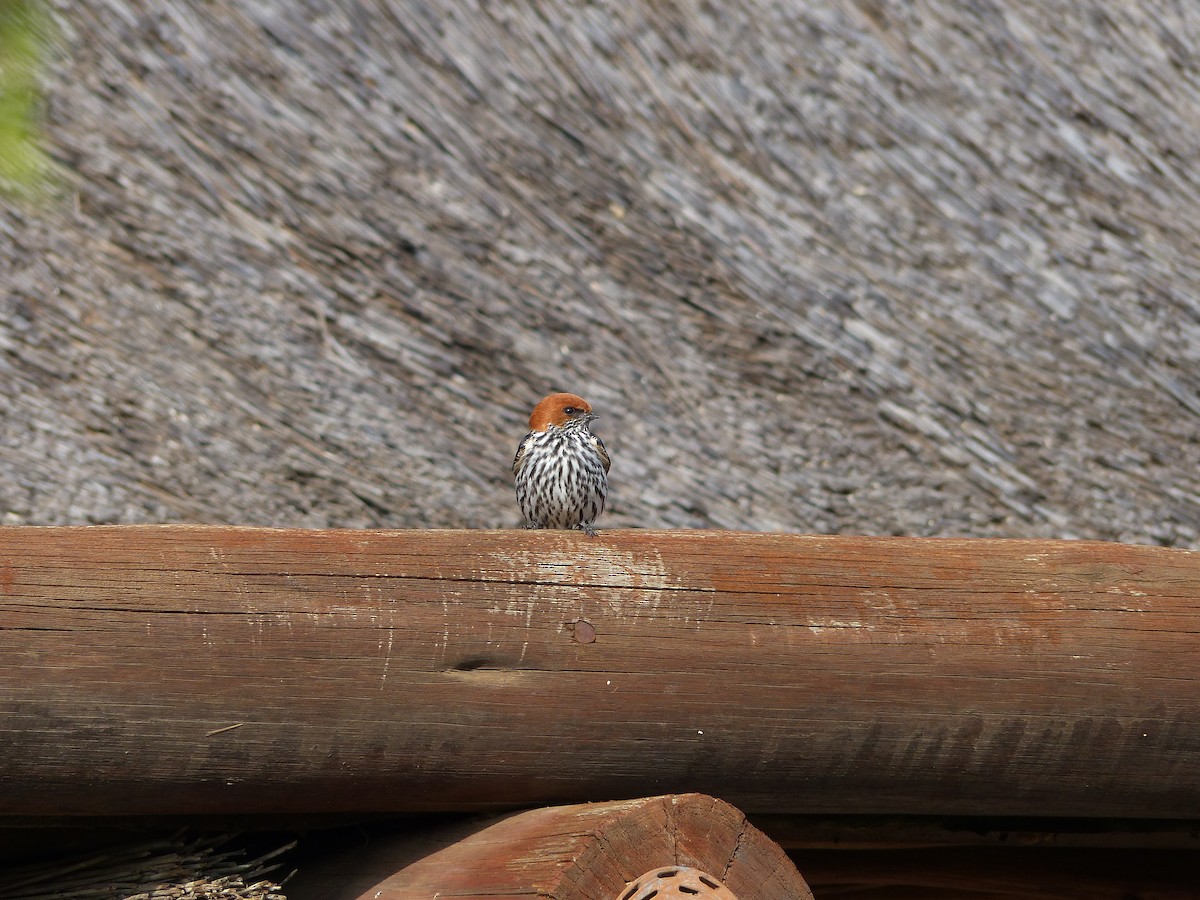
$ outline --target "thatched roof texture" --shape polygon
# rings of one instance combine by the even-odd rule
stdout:
[[[554,389],[589,398],[614,461],[608,525],[1007,536],[1082,536],[1200,546],[1200,255],[1197,244],[1200,95],[1189,53],[1200,30],[1200,7],[1158,2],[946,3],[482,3],[82,0],[57,5],[62,32],[45,99],[47,146],[65,171],[56,203],[0,208],[0,515],[9,523],[191,521],[314,526],[505,527],[519,522],[507,468],[533,402]]]

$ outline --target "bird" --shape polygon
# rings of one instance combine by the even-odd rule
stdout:
[[[533,529],[579,529],[592,538],[598,534],[593,524],[603,511],[607,495],[610,457],[601,439],[590,432],[590,423],[597,418],[588,402],[572,393],[554,393],[542,399],[534,408],[529,419],[529,431],[519,444],[512,466],[517,499],[525,520],[525,527]]]

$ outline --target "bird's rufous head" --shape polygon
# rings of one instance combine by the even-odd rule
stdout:
[[[594,418],[590,404],[577,395],[566,393],[555,393],[546,397],[536,405],[529,419],[529,429],[536,431],[544,431],[550,426],[564,427],[570,421],[582,419],[586,422]]]

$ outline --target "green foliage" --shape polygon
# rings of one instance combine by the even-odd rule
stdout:
[[[0,194],[22,194],[40,186],[49,172],[49,161],[38,145],[36,119],[39,64],[48,42],[50,19],[40,0],[0,0]]]

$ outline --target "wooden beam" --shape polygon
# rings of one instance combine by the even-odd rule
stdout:
[[[474,826],[457,825],[431,833],[408,833],[343,852],[333,858],[302,869],[287,886],[290,900],[427,900],[434,897],[529,900],[617,900],[622,897],[639,900],[653,895],[652,876],[664,876],[668,884],[687,866],[686,878],[701,890],[697,898],[729,896],[710,889],[723,887],[739,900],[812,900],[811,892],[787,855],[731,805],[703,795],[690,794],[531,810]],[[668,893],[660,889],[658,896],[687,896],[693,892]],[[708,883],[697,881],[701,873]]]
[[[1193,817],[1200,806],[1200,553],[1097,543],[833,537],[689,531],[605,531],[595,540],[560,531],[301,531],[189,526],[0,529],[0,815],[54,815],[463,810],[702,790],[757,813]]]

